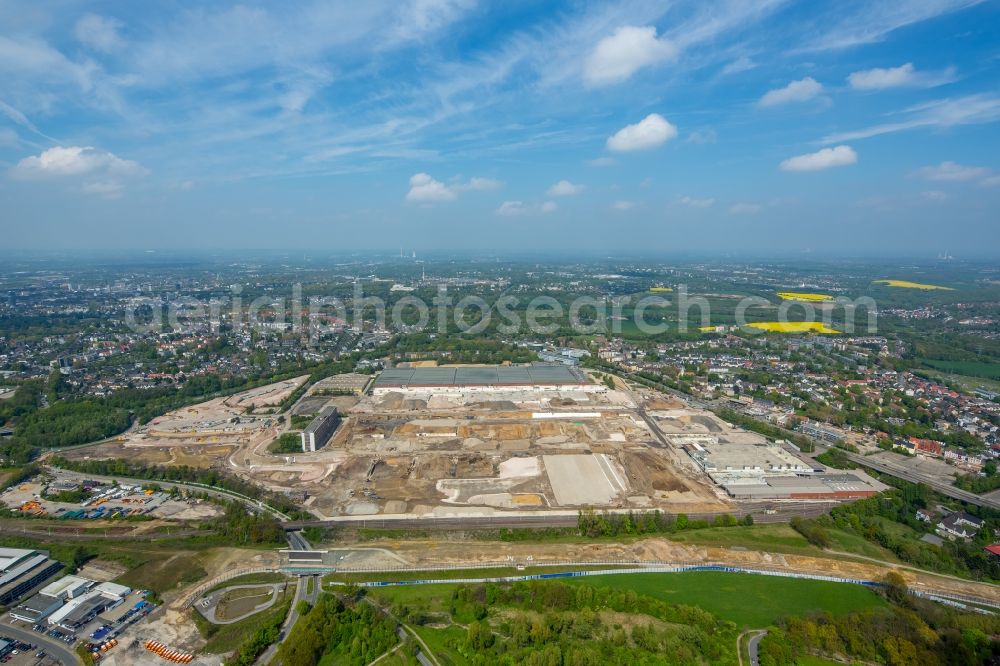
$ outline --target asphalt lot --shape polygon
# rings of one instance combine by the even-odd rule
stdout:
[[[16,624],[1,624],[0,629],[0,636],[8,637],[37,646],[28,656],[19,655],[7,663],[13,666],[18,666],[32,664],[61,664],[65,666],[75,666],[81,662],[71,647],[66,644]],[[34,654],[39,650],[44,650],[48,656],[42,658],[35,658]]]

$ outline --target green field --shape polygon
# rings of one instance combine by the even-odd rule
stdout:
[[[973,361],[950,361],[930,359],[921,359],[922,363],[932,368],[948,373],[973,377],[977,377],[994,380],[1000,380],[1000,363]]]
[[[815,656],[808,655],[797,658],[797,666],[842,666],[843,663]]]
[[[260,572],[249,574],[241,575],[218,584],[209,589],[206,593],[212,592],[234,586],[239,585],[244,585],[276,583],[288,581],[289,577],[277,572]]]
[[[984,389],[989,391],[1000,392],[1000,381],[992,379],[985,378],[952,373],[938,370],[921,370],[921,373],[939,382],[947,384],[956,385],[962,389],[969,392],[973,392],[977,389]]]
[[[350,583],[381,581],[446,580],[481,578],[488,577],[492,578],[511,577],[555,572],[603,570],[626,568],[612,565],[584,565],[582,566],[552,567],[527,567],[520,569],[509,567],[443,570],[438,571],[358,572],[359,573],[339,572],[327,575],[324,580]]]
[[[688,573],[613,574],[560,580],[575,585],[585,585],[635,591],[670,603],[698,606],[724,620],[729,620],[740,626],[754,628],[766,627],[783,615],[801,615],[820,610],[839,615],[866,608],[884,606],[884,599],[862,586],[829,582],[721,572],[692,572]],[[448,598],[457,585],[445,583],[438,585],[405,586],[368,589],[372,597],[387,602],[421,606],[431,612],[446,611]]]
[[[468,663],[467,660],[447,644],[451,640],[463,641],[466,636],[466,630],[459,626],[453,625],[446,628],[412,627],[443,666],[448,666]]]
[[[787,525],[783,524],[761,524],[747,527],[710,528],[673,533],[667,536],[669,540],[688,544],[747,550],[759,550],[792,554],[832,556],[821,549],[808,543],[803,536]],[[889,551],[867,541],[862,537],[836,529],[827,529],[832,543],[831,549],[847,553],[852,553],[889,562],[898,562],[897,558]]]
[[[769,626],[781,615],[802,615],[822,609],[836,616],[871,607],[885,606],[884,600],[872,591],[860,586],[822,581],[789,579],[777,577],[719,572],[694,572],[679,574],[627,574],[568,579],[570,583],[612,587],[616,589],[631,590],[672,603],[698,606],[722,619],[733,621],[739,626],[754,628]]]

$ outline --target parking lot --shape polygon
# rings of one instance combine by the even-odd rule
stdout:
[[[0,657],[0,662],[12,666],[41,666],[60,665],[64,656],[55,653],[45,644],[38,640],[30,640],[30,637],[22,636],[22,632],[7,631],[7,627],[0,627],[0,645],[7,643],[5,649],[1,651],[7,653]]]
[[[170,493],[147,487],[126,485],[115,486],[97,482],[79,474],[55,470],[11,487],[0,496],[0,501],[11,509],[27,515],[75,520],[119,519],[137,516],[195,520],[212,517],[219,514],[219,508],[205,500],[174,498]]]

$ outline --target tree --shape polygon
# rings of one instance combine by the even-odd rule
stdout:
[[[894,603],[902,605],[908,600],[908,587],[904,578],[898,571],[889,571],[886,575],[883,581],[886,587],[884,589],[887,598]]]

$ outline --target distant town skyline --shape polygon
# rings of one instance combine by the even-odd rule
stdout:
[[[897,2],[724,2],[492,3],[464,0],[346,3],[249,3],[0,2],[0,218],[5,250],[365,249],[537,251],[541,252],[897,256],[992,258],[1000,238],[1000,75],[1000,3],[963,0],[901,0]]]

